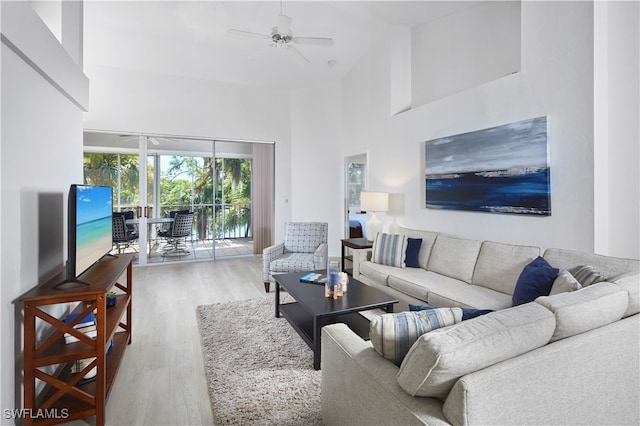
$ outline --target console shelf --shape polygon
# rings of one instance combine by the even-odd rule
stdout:
[[[96,425],[100,426],[105,424],[105,406],[125,350],[131,342],[132,318],[132,254],[121,254],[116,257],[106,256],[86,271],[78,280],[87,284],[73,283],[60,284],[65,279],[62,275],[34,288],[20,298],[24,311],[24,391],[25,425],[54,424],[94,416]],[[66,344],[63,334],[71,328],[60,319],[49,315],[51,305],[72,303],[79,302],[75,311],[83,317],[91,311],[95,312],[97,335],[95,339]],[[86,372],[71,373],[71,367],[76,361],[95,357],[96,379],[82,384],[81,380]],[[106,308],[106,294],[114,288],[120,289],[116,305]],[[44,328],[42,323],[48,324],[51,331],[44,339],[36,333]],[[125,276],[126,284],[118,282]]]

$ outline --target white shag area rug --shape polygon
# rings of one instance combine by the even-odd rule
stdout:
[[[313,352],[283,317],[276,318],[273,296],[241,301],[198,306],[196,312],[200,333],[204,364],[212,410],[215,424],[262,425],[322,425],[320,391],[321,372],[313,369]]]

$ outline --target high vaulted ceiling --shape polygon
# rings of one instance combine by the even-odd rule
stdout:
[[[385,34],[385,29],[392,25],[415,26],[474,5],[477,1],[423,1],[219,1],[86,1],[84,5],[84,59],[86,64],[91,64],[246,85],[287,89],[300,88],[342,78],[365,52]],[[282,13],[292,18],[291,30],[296,37],[333,37],[334,45],[330,47],[294,45],[310,62],[304,65],[297,64],[283,49],[268,47],[269,39],[228,33],[231,28],[268,35],[276,24],[282,6]]]

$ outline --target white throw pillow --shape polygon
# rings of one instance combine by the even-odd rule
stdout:
[[[582,286],[572,274],[567,270],[562,270],[554,281],[549,295],[559,294],[562,293],[576,291],[582,288]]]

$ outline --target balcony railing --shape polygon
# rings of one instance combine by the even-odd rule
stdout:
[[[216,239],[252,238],[251,213],[251,204],[237,203],[235,204],[224,204],[184,205],[162,205],[160,209],[160,217],[168,217],[171,211],[182,210],[194,211],[194,229],[195,235],[199,240]]]

